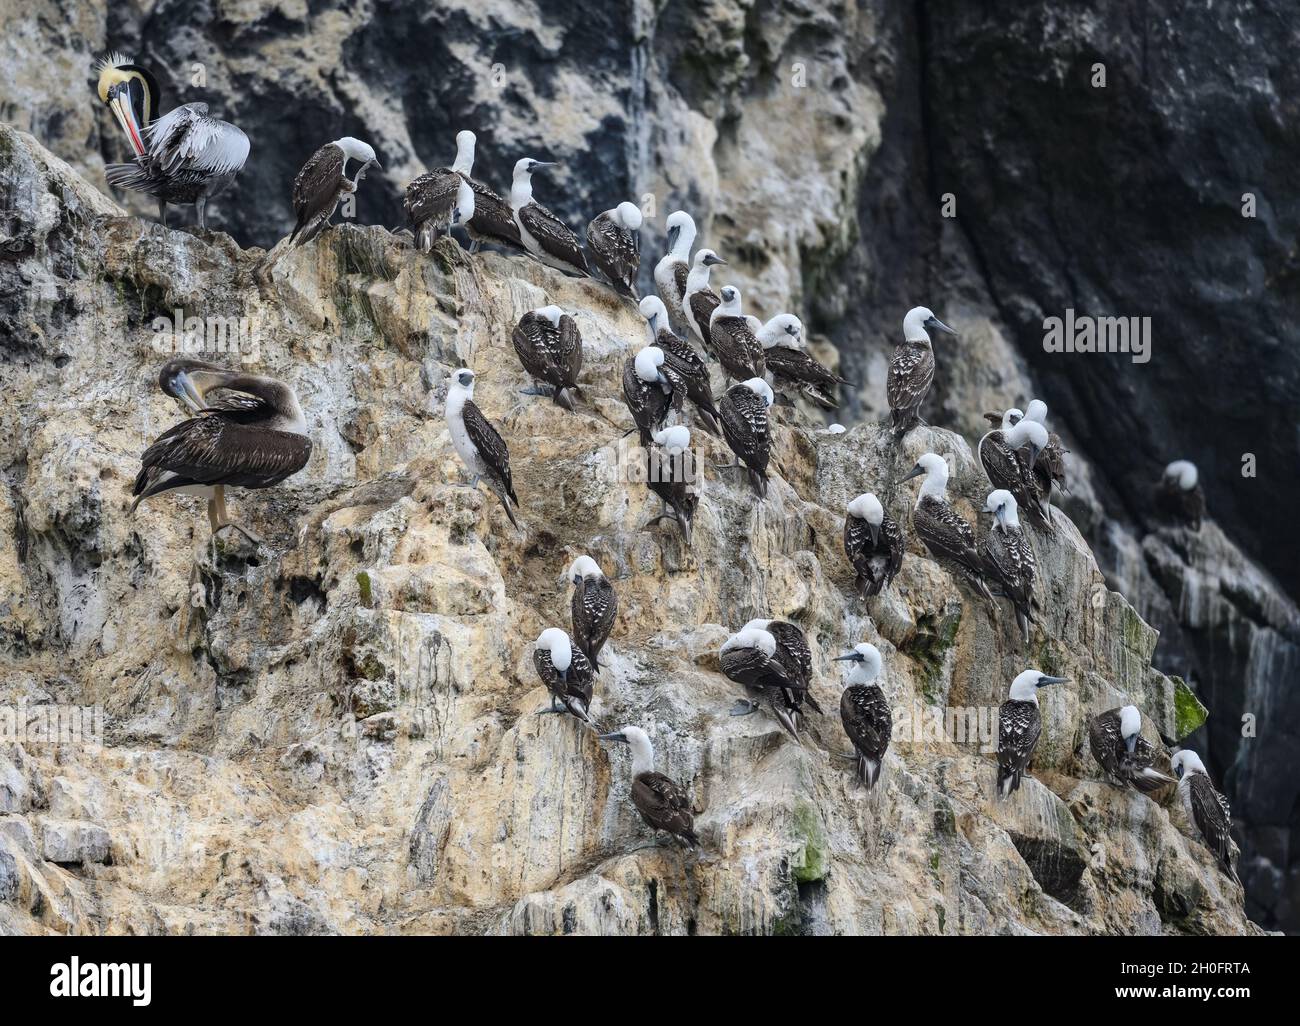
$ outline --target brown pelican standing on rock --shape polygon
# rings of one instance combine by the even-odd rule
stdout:
[[[848,384],[847,380],[822,365],[803,346],[801,321],[792,314],[778,314],[765,324],[756,326],[751,323],[755,335],[763,348],[767,372],[771,375],[774,387],[783,391],[801,393],[825,409],[839,408],[835,395],[840,385]]]
[[[247,135],[234,125],[208,116],[208,105],[200,102],[185,104],[159,117],[161,94],[155,76],[122,55],[113,52],[98,63],[98,96],[112,111],[126,135],[135,157],[133,164],[109,164],[105,170],[109,184],[156,197],[159,207],[159,221],[166,227],[166,204],[195,205],[199,227],[206,228],[206,202],[225,188],[245,165],[250,147]]]
[[[542,715],[569,712],[592,729],[597,728],[589,713],[593,693],[595,672],[591,664],[581,650],[573,646],[569,635],[559,628],[548,628],[535,640],[534,665],[539,677],[551,695],[551,705],[537,714]]]
[[[665,365],[666,359],[665,352],[656,346],[648,346],[625,361],[622,383],[625,403],[634,420],[642,447],[648,447],[654,432],[664,427],[670,411],[674,409],[680,412],[683,404],[685,388],[676,388]]]
[[[776,638],[767,630],[746,628],[730,636],[720,649],[720,665],[725,676],[743,686],[748,697],[737,702],[730,712],[734,717],[754,713],[764,701],[776,719],[798,743],[799,707],[801,701],[795,695],[801,684],[778,656]]]
[[[1215,789],[1202,762],[1196,752],[1185,748],[1172,756],[1171,765],[1179,781],[1177,790],[1186,810],[1200,832],[1206,845],[1215,856],[1222,870],[1240,887],[1234,863],[1239,852],[1231,837],[1230,809],[1226,798]]]
[[[296,218],[295,227],[289,239],[290,245],[302,245],[314,239],[328,224],[339,203],[345,195],[354,194],[371,166],[382,169],[371,145],[351,137],[342,137],[318,149],[308,160],[294,180],[292,200]],[[360,163],[352,180],[346,177],[346,163],[350,159]]]
[[[445,406],[445,415],[454,448],[473,477],[468,487],[475,488],[480,479],[485,480],[499,499],[513,526],[520,529],[511,505],[519,505],[512,483],[508,449],[501,437],[484,416],[473,401],[475,373],[467,368],[454,371]]]
[[[903,481],[925,475],[912,516],[914,529],[934,558],[949,571],[968,584],[976,593],[992,602],[992,596],[984,579],[984,562],[976,546],[974,533],[971,527],[946,500],[948,469],[944,458],[934,453],[925,453]]]
[[[536,170],[555,166],[553,162],[541,162],[528,158],[521,158],[515,165],[510,200],[515,222],[525,249],[542,262],[573,276],[588,276],[589,272],[585,256],[575,235],[564,222],[544,206],[533,199],[531,176]]]
[[[593,558],[584,555],[576,559],[569,570],[569,576],[574,586],[571,601],[572,637],[597,672],[600,668],[598,656],[611,631],[617,611],[617,595]]]
[[[587,243],[596,267],[620,293],[638,299],[636,281],[640,257],[640,240],[639,233],[643,220],[640,209],[633,203],[624,201],[612,210],[604,211],[591,221],[586,231]]]
[[[683,301],[684,316],[689,326],[702,344],[706,353],[713,353],[710,331],[711,318],[721,301],[709,284],[710,267],[727,264],[713,250],[703,249],[696,252],[688,275],[685,295]]]
[[[687,322],[684,306],[690,269],[690,252],[696,237],[696,227],[692,217],[683,211],[677,211],[669,215],[666,223],[669,251],[657,264],[654,271],[656,286],[667,311],[680,322]],[[669,327],[666,320],[663,327]]]
[[[1205,513],[1205,496],[1199,485],[1197,467],[1188,460],[1176,460],[1167,466],[1155,491],[1157,511],[1170,521],[1189,528],[1195,532],[1200,530]]]
[[[863,493],[848,503],[843,539],[845,553],[856,574],[856,588],[862,600],[878,594],[890,584],[901,568],[904,551],[903,535],[898,523],[886,513],[876,496],[871,493]]]
[[[730,388],[718,403],[724,438],[734,454],[745,465],[753,489],[760,498],[766,498],[768,481],[767,468],[770,457],[771,436],[768,410],[774,401],[772,390],[763,379],[756,377]],[[718,466],[722,469],[738,465],[733,463]]]
[[[1131,786],[1144,793],[1149,794],[1176,781],[1151,767],[1157,755],[1156,748],[1141,735],[1142,717],[1135,705],[1127,705],[1121,708],[1112,709],[1093,717],[1089,722],[1089,744],[1093,757],[1112,780],[1122,787]]]
[[[705,429],[716,435],[720,431],[707,368],[691,344],[674,333],[671,328],[667,309],[659,297],[647,296],[640,301],[639,309],[648,322],[653,344],[663,352],[665,357],[664,372],[673,382],[675,389],[680,387],[696,406]]]
[[[167,430],[145,450],[133,489],[132,514],[142,500],[169,490],[205,496],[213,536],[231,526],[257,545],[260,539],[228,518],[224,497],[225,487],[268,488],[278,484],[307,465],[313,447],[293,388],[278,380],[188,359],[175,359],[165,364],[159,379],[162,390],[185,405],[194,416]],[[218,389],[230,394],[209,401],[207,394]]]
[[[1016,499],[1009,491],[998,489],[988,494],[984,511],[994,514],[994,522],[984,541],[983,552],[991,581],[1000,587],[1002,594],[1012,602],[1025,644],[1030,641],[1030,622],[1034,619],[1032,609],[1036,562],[1032,548],[1020,527]]]
[[[920,423],[919,411],[932,385],[935,369],[935,359],[927,329],[936,329],[955,336],[956,332],[938,320],[927,307],[915,307],[908,312],[903,321],[904,340],[895,350],[891,358],[887,383],[887,396],[892,416],[893,433],[896,440],[901,438],[913,427]]]
[[[646,529],[665,518],[676,521],[685,546],[691,546],[693,517],[699,502],[699,484],[698,467],[694,453],[690,449],[690,432],[684,425],[676,425],[653,434],[653,445],[647,447],[647,488],[663,501],[665,511],[647,522]]]
[[[1036,524],[1051,530],[1050,515],[1043,505],[1033,469],[1037,454],[1047,444],[1047,433],[1041,424],[1025,419],[1020,410],[1012,408],[1004,412],[1000,427],[989,431],[978,441],[977,452],[982,467],[993,489],[1009,491],[1014,497],[1019,508],[1023,508]]]
[[[526,372],[549,388],[536,387],[524,390],[524,394],[550,395],[556,404],[570,411],[574,410],[573,393],[581,394],[576,381],[583,362],[582,340],[574,318],[553,305],[527,312],[520,320],[512,332],[513,345]]]
[[[1048,685],[1068,682],[1067,678],[1048,676],[1036,670],[1030,669],[1019,674],[1010,687],[1008,700],[1000,705],[997,789],[998,797],[1005,798],[1013,791],[1019,788],[1022,776],[1027,768],[1041,733],[1042,721],[1036,693],[1037,689]]]
[[[657,832],[665,831],[688,848],[699,848],[699,840],[693,829],[693,809],[685,788],[663,774],[654,771],[654,751],[648,736],[640,727],[628,726],[617,732],[599,735],[601,740],[628,744],[632,754],[632,777],[631,798],[645,823]]]
[[[741,308],[742,299],[740,291],[733,286],[724,286],[720,292],[720,303],[710,316],[709,334],[714,354],[728,376],[738,381],[764,377],[767,372],[763,348],[755,336]]]
[[[840,709],[843,728],[854,746],[858,777],[868,790],[877,782],[892,733],[892,717],[887,698],[876,681],[882,668],[881,654],[875,646],[861,642],[849,653],[836,657],[834,661],[847,661],[853,664],[841,700]]]

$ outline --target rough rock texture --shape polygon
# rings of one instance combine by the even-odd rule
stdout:
[[[1104,579],[1082,535],[1066,520],[1039,547],[1044,628],[1022,654],[1011,614],[966,599],[913,541],[896,587],[862,608],[840,549],[843,503],[867,487],[905,518],[914,487],[895,483],[926,449],[948,455],[959,506],[972,520],[985,488],[964,438],[941,428],[916,429],[898,452],[870,422],[832,435],[779,407],[771,497],[757,504],[717,439],[695,434],[707,469],[693,552],[666,526],[641,529],[658,505],[628,473],[627,415],[617,397],[621,363],[645,335],[634,309],[597,284],[566,279],[523,257],[469,256],[448,240],[425,258],[382,228],[345,226],[274,262],[216,232],[199,237],[126,216],[26,136],[1,128],[0,170],[13,243],[0,267],[7,401],[1,412],[0,707],[57,702],[102,707],[104,745],[13,742],[0,751],[0,931],[122,932],[893,933],[1253,932],[1238,889],[1218,870],[1176,801],[1155,802],[1101,783],[1086,748],[1085,716],[1131,698],[1145,709],[1154,733],[1173,739],[1204,717],[1188,691],[1150,665],[1158,636]],[[161,497],[126,515],[140,450],[178,415],[153,382],[160,356],[154,319],[175,310],[248,319],[257,369],[294,383],[316,442],[309,467],[277,490],[233,495],[232,511],[267,539],[262,548],[229,539],[212,552],[198,499]],[[691,788],[703,852],[634,848],[649,836],[627,799],[629,761],[566,718],[533,715],[546,702],[531,665],[531,638],[567,618],[566,566],[586,551],[612,578],[621,602],[594,708],[603,724],[641,724],[655,741],[658,766]],[[736,690],[717,670],[717,648],[728,631],[754,616],[789,617],[809,634],[824,717],[813,716],[801,748],[764,715],[726,716]],[[980,736],[932,730],[926,711],[905,727],[902,710],[950,709],[978,729],[1026,661],[1075,681],[1042,693],[1044,733],[1026,784],[1009,802],[993,801],[994,762]],[[885,686],[901,714],[879,787],[864,795],[844,764],[834,654],[865,638],[885,653]],[[477,400],[511,445],[525,531],[515,532],[487,491],[466,489],[441,416],[449,370],[465,362],[478,369]],[[528,395],[507,331],[522,311],[547,301],[574,311],[585,340],[587,402],[576,415]],[[996,329],[958,316],[957,326],[997,350]]]

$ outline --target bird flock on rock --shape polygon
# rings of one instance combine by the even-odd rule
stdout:
[[[773,423],[769,414],[778,394],[833,409],[845,380],[809,353],[799,317],[783,312],[764,322],[745,312],[741,290],[731,283],[715,289],[710,277],[727,263],[711,248],[695,248],[698,230],[690,214],[676,210],[666,219],[666,251],[652,271],[658,295],[639,296],[643,210],[621,201],[589,221],[583,246],[566,222],[533,197],[533,176],[555,164],[523,156],[514,165],[508,199],[474,177],[476,136],[462,130],[452,164],[422,174],[407,186],[404,209],[415,246],[425,252],[455,228],[468,235],[473,253],[484,243],[519,250],[569,276],[601,275],[617,294],[635,303],[647,326],[646,343],[626,359],[622,375],[623,398],[646,459],[646,486],[664,503],[650,524],[671,519],[688,549],[703,483],[688,424],[722,438],[744,471],[758,503],[768,499]],[[948,498],[949,462],[942,453],[926,452],[898,483],[922,478],[910,516],[910,531],[974,602],[1008,602],[1026,647],[1039,620],[1034,536],[1054,533],[1052,491],[1066,489],[1064,444],[1046,428],[1047,406],[1036,398],[1024,408],[985,414],[991,426],[975,449],[990,486],[982,511],[991,518],[983,539]],[[181,357],[165,363],[157,382],[189,415],[145,449],[130,508],[164,491],[181,491],[206,497],[213,540],[228,527],[260,540],[229,518],[224,499],[225,487],[268,488],[304,468],[312,453],[307,424],[292,386],[271,378]],[[108,169],[110,183],[154,196],[165,225],[167,204],[194,204],[203,227],[206,203],[237,175],[250,152],[247,136],[194,102],[162,115],[155,76],[117,53],[99,62],[98,94],[124,130],[134,160]],[[571,563],[570,629],[547,627],[532,646],[535,671],[551,700],[538,714],[567,714],[608,742],[627,744],[632,756],[631,799],[648,826],[694,849],[700,843],[687,790],[656,769],[652,741],[638,725],[605,732],[592,710],[603,650],[617,622],[618,595],[594,559],[584,554]],[[797,624],[754,618],[727,638],[718,652],[719,668],[743,693],[732,715],[766,711],[797,743],[809,712],[820,714],[812,649]],[[574,312],[550,305],[525,312],[511,332],[512,347],[534,387],[527,390],[573,412],[582,401],[583,341]],[[848,663],[839,712],[858,780],[870,790],[880,778],[893,728],[879,648],[861,642],[833,660]],[[346,136],[318,148],[294,179],[291,247],[306,244],[326,229],[342,198],[356,193],[368,169],[381,167],[370,144]],[[444,410],[451,443],[472,477],[467,486],[488,485],[516,529],[521,529],[507,443],[474,403],[475,372],[463,367],[451,373]],[[874,493],[864,491],[846,504],[842,546],[857,598],[864,603],[891,587],[903,567],[907,530]],[[926,307],[908,310],[888,370],[889,430],[895,445],[918,426],[937,368],[930,332],[958,336]],[[1176,782],[1154,765],[1162,755],[1142,731],[1143,715],[1130,703],[1088,721],[1089,750],[1111,784],[1151,795]],[[1068,680],[1030,668],[1016,676],[1000,709],[995,795],[1004,799],[1019,787],[1043,730],[1037,691]],[[1228,806],[1194,751],[1181,750],[1170,760],[1182,802],[1226,873],[1235,878]],[[1205,511],[1194,464],[1171,462],[1156,488],[1155,507],[1170,520],[1198,531]]]

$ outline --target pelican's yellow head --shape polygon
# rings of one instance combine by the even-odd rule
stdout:
[[[99,73],[97,88],[99,97],[112,111],[122,128],[136,156],[142,156],[147,152],[143,137],[145,129],[158,114],[160,92],[156,78],[146,69],[132,63],[132,59],[119,53],[111,53],[97,63],[96,68]]]

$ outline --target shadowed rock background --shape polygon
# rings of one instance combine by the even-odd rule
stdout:
[[[1244,930],[1244,919],[1207,858],[1155,805],[1101,785],[1082,745],[1081,714],[1137,699],[1168,739],[1178,738],[1178,676],[1211,710],[1191,739],[1232,801],[1250,917],[1268,928],[1300,929],[1296,757],[1300,564],[1285,531],[1294,502],[1300,357],[1287,342],[1296,290],[1292,33],[1280,9],[1228,3],[1209,15],[1170,3],[1122,14],[1044,4],[875,3],[455,4],[35,4],[4,15],[0,115],[65,160],[103,195],[9,130],[0,139],[4,206],[0,339],[6,390],[0,620],[7,700],[102,702],[111,743],[93,756],[15,748],[1,765],[0,914],[13,929],[716,931]],[[1053,640],[1035,658],[1081,676],[1079,688],[1044,700],[1045,742],[1019,806],[990,806],[991,763],[959,745],[897,745],[881,793],[864,801],[825,754],[842,743],[834,714],[802,753],[762,722],[719,719],[731,696],[712,656],[726,631],[753,615],[790,615],[816,638],[820,661],[863,637],[881,644],[898,700],[977,705],[1000,701],[1021,660],[1003,626],[961,605],[947,578],[915,552],[902,595],[863,614],[849,602],[837,537],[844,499],[875,484],[901,513],[908,498],[871,425],[883,414],[885,365],[904,310],[921,301],[959,328],[961,340],[940,343],[929,421],[977,440],[984,412],[1043,396],[1072,452],[1069,513],[1083,535],[1052,542]],[[601,288],[564,281],[520,259],[469,260],[446,246],[424,261],[379,229],[341,229],[258,275],[258,254],[289,231],[291,177],[321,142],[349,133],[374,143],[386,170],[364,182],[356,222],[397,227],[404,183],[450,158],[460,127],[479,134],[477,174],[503,191],[518,155],[561,160],[537,194],[576,227],[625,197],[655,203],[642,239],[649,272],[668,211],[685,206],[756,314],[796,311],[857,388],[839,417],[851,434],[819,437],[803,412],[782,411],[783,486],[772,510],[755,510],[738,481],[710,479],[694,558],[665,534],[635,530],[651,509],[641,488],[601,478],[623,424],[616,369],[643,327]],[[295,382],[317,433],[312,465],[283,489],[233,500],[271,540],[272,561],[195,557],[207,525],[189,500],[155,502],[130,522],[124,508],[138,453],[175,415],[152,385],[151,320],[175,309],[254,319],[265,369]],[[626,803],[626,765],[551,717],[540,719],[527,642],[568,613],[558,575],[580,550],[595,554],[626,598],[604,708],[647,724],[667,771],[693,782],[712,855],[697,865],[672,853],[621,854],[641,831]],[[217,233],[202,240],[118,216],[102,168],[126,154],[117,126],[93,96],[92,60],[108,49],[126,50],[161,79],[165,107],[201,98],[252,138],[248,169],[208,210]],[[440,408],[447,370],[464,360],[484,371],[478,396],[521,460],[530,533],[518,540],[484,497],[458,489]],[[506,341],[514,317],[547,299],[584,313],[594,407],[577,420],[511,391],[523,382]],[[1153,360],[1043,353],[1042,318],[1077,313],[1153,317]],[[1213,520],[1196,536],[1149,523],[1144,498],[1163,464],[1179,456],[1199,463]],[[937,433],[973,503],[981,488],[965,442]],[[556,490],[543,459],[557,458],[572,478]],[[818,693],[833,707],[838,675],[827,667]],[[1257,195],[1258,218],[1240,217],[1244,192]],[[939,217],[941,194],[956,196],[957,218]],[[1260,477],[1241,477],[1244,452],[1256,454]],[[736,874],[752,858],[760,883]]]

